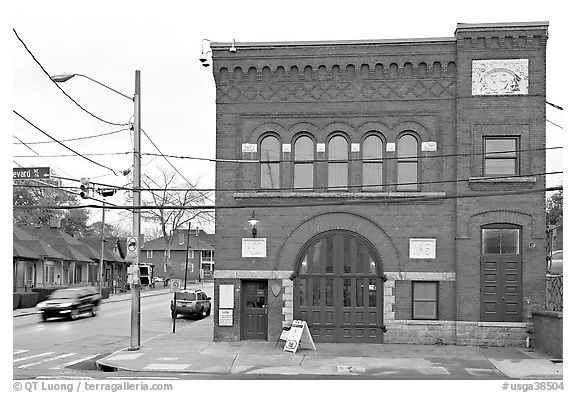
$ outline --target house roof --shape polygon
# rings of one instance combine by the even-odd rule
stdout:
[[[72,237],[62,230],[53,228],[23,227],[13,226],[13,257],[17,257],[30,259],[49,258],[78,261],[90,262],[100,259],[100,250],[79,239]],[[110,262],[123,262],[122,258],[115,254],[110,252],[105,252],[104,256],[104,260]]]
[[[189,239],[189,245],[191,250],[214,250],[215,235],[207,233],[203,230],[199,230],[197,237],[196,235],[196,231],[191,229]],[[186,237],[188,231],[184,229],[174,230],[169,249],[173,251],[186,250],[187,243],[188,239]],[[145,242],[141,249],[144,250],[165,250],[168,248],[163,237],[160,237],[155,239]]]

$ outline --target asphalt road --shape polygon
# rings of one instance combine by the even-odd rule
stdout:
[[[13,319],[13,379],[49,376],[77,376],[105,374],[96,370],[95,360],[105,356],[117,350],[130,346],[131,323],[130,300],[101,304],[98,315],[94,317],[87,315],[74,321],[62,319],[52,319],[42,323],[39,315],[25,316]],[[173,295],[169,293],[141,298],[141,345],[153,337],[172,331],[172,320],[170,316],[170,301]],[[176,329],[194,323],[196,319],[187,319],[179,317],[176,322]],[[207,286],[206,291],[209,296],[213,296],[212,286]]]

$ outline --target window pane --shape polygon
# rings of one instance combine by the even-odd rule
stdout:
[[[502,159],[487,158],[485,161],[485,175],[516,175],[516,159]]]
[[[331,189],[335,189],[340,188],[346,189],[348,185],[348,163],[329,163],[328,168],[328,187],[331,187]]]
[[[314,164],[312,163],[300,164],[294,163],[294,188],[296,191],[300,191],[313,188],[313,174]]]
[[[362,148],[363,159],[377,159],[382,160],[383,156],[383,144],[381,139],[375,135],[371,135],[364,140]]]
[[[336,136],[331,138],[329,142],[328,151],[328,160],[348,160],[348,142],[344,137],[340,136]]]
[[[371,256],[369,256],[369,269],[370,273],[376,273],[376,269],[375,262]]]
[[[382,163],[366,163],[366,161],[363,165],[362,172],[363,180],[362,178],[363,190],[367,191],[370,190],[383,190],[383,167]]]
[[[498,229],[482,229],[482,253],[500,253],[500,235]]]
[[[413,296],[415,301],[418,300],[430,300],[435,301],[437,292],[437,283],[414,283],[414,292]]]
[[[326,298],[326,306],[333,306],[333,279],[327,277],[326,282],[325,290]]]
[[[303,274],[303,273],[307,273],[308,269],[308,257],[309,256],[305,255],[301,263],[300,269],[300,273]]]
[[[313,306],[318,306],[321,304],[320,301],[321,292],[320,283],[320,279],[318,278],[314,278],[313,281],[313,290],[312,294],[313,298]]]
[[[343,265],[343,273],[350,273],[351,271],[350,262],[352,257],[351,252],[351,238],[347,236],[344,236],[343,241],[344,239],[344,244]]]
[[[343,306],[346,307],[350,307],[351,305],[351,279],[344,279],[343,282]]]
[[[280,158],[280,143],[275,137],[269,136],[262,139],[260,149],[260,161],[278,161]]]
[[[294,148],[294,161],[313,160],[314,158],[314,145],[312,139],[308,137],[301,137],[296,140]]]
[[[485,141],[485,150],[486,156],[511,157],[516,157],[516,149],[517,139],[503,138],[486,138]]]
[[[363,279],[357,279],[356,282],[356,306],[359,307],[363,307],[364,303],[363,295],[364,291],[364,288]]]
[[[306,284],[307,286],[307,280],[305,279],[300,279],[300,304],[303,306],[308,306],[307,301],[307,289]]]
[[[501,247],[500,251],[504,254],[519,254],[519,229],[500,229],[501,241]]]
[[[418,152],[417,140],[414,136],[410,135],[405,135],[398,140],[397,153],[397,158],[410,157],[416,159]]]
[[[261,188],[278,189],[280,184],[279,179],[279,163],[261,163],[260,168],[261,166]]]
[[[436,302],[423,302],[415,301],[414,304],[413,314],[415,319],[436,319]]]
[[[418,174],[417,172],[418,166],[417,162],[398,162],[398,182],[397,190],[417,190],[418,186],[417,184],[418,178]]]
[[[364,247],[360,242],[356,241],[356,273],[365,273],[367,269],[365,268],[366,263],[367,251]]]
[[[333,273],[333,269],[334,247],[334,239],[332,236],[325,239],[326,245],[326,259],[325,263],[326,267],[326,273]]]
[[[377,280],[373,279],[369,279],[369,307],[376,307],[377,303],[377,288],[376,286]]]

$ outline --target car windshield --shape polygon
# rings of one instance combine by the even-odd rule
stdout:
[[[178,292],[180,293],[176,293],[176,299],[185,300],[196,300],[196,294],[194,293],[182,292]]]
[[[77,291],[67,290],[56,290],[50,295],[50,299],[73,299],[77,297]]]

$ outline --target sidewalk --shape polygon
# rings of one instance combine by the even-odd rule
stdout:
[[[213,317],[209,316],[185,327],[176,328],[176,333],[167,333],[141,343],[141,348],[135,351],[121,350],[97,361],[101,369],[150,372],[148,371],[207,374],[220,374],[240,378],[256,378],[260,376],[313,377],[318,378],[340,376],[371,378],[400,379],[420,378],[473,379],[563,379],[563,363],[553,363],[547,355],[519,348],[481,348],[468,346],[395,344],[342,344],[316,343],[317,351],[300,349],[295,353],[285,352],[281,341],[276,347],[275,340],[267,342],[258,341],[212,342]]]

